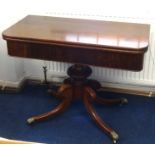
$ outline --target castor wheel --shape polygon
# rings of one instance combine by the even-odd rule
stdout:
[[[30,124],[34,123],[35,121],[36,120],[32,117],[28,119],[27,118],[27,123]]]
[[[116,144],[118,139],[119,139],[119,135],[114,131],[113,131],[110,133],[113,143]]]
[[[118,142],[115,140],[113,140],[113,143],[116,144]]]

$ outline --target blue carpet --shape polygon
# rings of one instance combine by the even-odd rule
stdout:
[[[68,110],[63,113],[59,116],[44,122],[34,124],[30,126],[26,124],[26,119],[34,115],[49,111],[53,107],[58,104],[58,100],[46,93],[48,89],[44,86],[31,86],[33,85],[25,87],[20,93],[11,94],[1,93],[0,96],[0,136],[3,137],[13,139],[31,141],[47,143],[60,144],[70,144],[74,143],[79,144],[97,144],[112,143],[111,139],[100,130],[94,123],[88,115],[82,102],[83,101],[77,101],[72,104]],[[130,143],[136,144],[139,143],[155,143],[155,99],[146,97],[123,94],[115,93],[106,93],[103,95],[109,98],[127,97],[129,104],[122,106],[107,106],[99,105],[95,104],[95,108],[109,125],[115,129],[119,134],[120,138],[118,142],[123,144]]]

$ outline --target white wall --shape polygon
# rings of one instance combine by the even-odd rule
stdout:
[[[29,14],[33,14],[55,16],[62,16],[78,18],[84,18],[114,20],[134,22],[151,23],[153,26],[155,19],[154,14],[153,0],[142,0],[144,1],[138,0],[130,0],[126,1],[122,0],[84,0],[38,0],[24,0],[26,1],[17,0],[9,1],[11,0],[6,0],[3,2],[1,2],[0,9],[0,34],[5,29],[25,16]],[[0,85],[7,82],[12,83],[16,85],[20,80],[26,76],[34,78],[43,78],[42,69],[42,65],[48,65],[50,67],[49,63],[39,60],[34,60],[30,59],[30,60],[18,58],[9,57],[7,54],[6,42],[0,37]],[[152,61],[152,70],[155,69],[155,65],[153,61],[149,59],[144,60],[147,61]],[[115,71],[117,75],[124,74],[121,70]],[[151,74],[154,76],[155,75],[155,71]],[[124,73],[128,76],[128,71]],[[128,83],[130,83],[130,79],[128,79]],[[115,78],[116,82],[119,79]],[[152,84],[155,85],[155,82]],[[153,48],[153,46],[150,47]],[[132,79],[131,82],[132,84]]]

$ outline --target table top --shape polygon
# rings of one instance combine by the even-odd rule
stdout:
[[[96,20],[76,19],[68,18],[52,17],[44,16],[28,15],[23,19],[18,22],[3,32],[3,38],[7,40],[8,39],[14,39],[28,41],[47,43],[58,43],[56,44],[62,43],[68,45],[76,45],[94,47],[98,47],[102,48],[103,47],[119,49],[127,49],[135,50],[140,51],[138,50],[144,51],[141,49],[145,49],[148,47],[150,26],[147,24],[128,23],[107,21]]]

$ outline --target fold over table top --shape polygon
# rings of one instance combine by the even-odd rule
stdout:
[[[48,43],[62,43],[68,45],[72,45],[87,46],[92,47],[103,48],[128,49],[136,51],[145,51],[148,45],[149,36],[149,32],[150,26],[146,24],[127,23],[119,22],[105,21],[93,20],[77,19],[65,18],[55,17],[39,16],[29,15],[5,31],[3,33],[3,38],[7,40],[8,39],[17,39],[37,42]]]
[[[142,70],[143,66],[143,54],[147,51],[149,40],[149,34],[150,26],[146,24],[126,23],[120,22],[104,21],[94,20],[76,19],[55,17],[39,16],[29,15],[12,26],[3,32],[3,38],[7,40],[8,54],[12,56],[22,57],[27,58],[31,58],[64,62],[79,63],[104,67],[123,69],[138,71]]]

